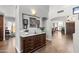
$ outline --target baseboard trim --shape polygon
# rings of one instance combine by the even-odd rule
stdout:
[[[52,39],[45,38],[47,39],[45,40],[51,41]]]
[[[16,49],[16,53],[21,53],[21,52],[16,46],[15,51]]]
[[[17,49],[15,48],[16,53],[18,53]]]

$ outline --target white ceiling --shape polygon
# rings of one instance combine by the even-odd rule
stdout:
[[[49,7],[49,5],[21,5],[20,7],[21,11],[25,12],[23,13],[31,14],[31,9],[35,9],[36,11],[36,15],[42,17],[48,17]]]

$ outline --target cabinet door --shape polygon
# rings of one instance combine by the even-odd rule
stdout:
[[[46,41],[46,34],[41,34],[41,45],[45,45]]]
[[[34,48],[34,43],[33,36],[29,37],[24,38],[24,52],[31,52]]]
[[[38,47],[38,41],[37,36],[34,36],[34,40],[33,38],[34,42],[34,49]]]

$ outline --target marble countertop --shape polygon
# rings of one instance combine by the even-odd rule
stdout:
[[[40,33],[32,34],[27,33],[29,34],[21,34],[20,37],[25,37],[37,35],[46,33],[44,32]]]

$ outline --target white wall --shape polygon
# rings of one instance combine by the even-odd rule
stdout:
[[[20,5],[20,10],[23,11],[23,12],[31,15],[32,13],[31,14],[31,9],[35,9],[36,11],[36,15],[40,17],[48,17],[48,13],[49,7],[48,5]]]
[[[0,14],[4,14],[5,16],[14,17],[15,17],[15,12],[16,6],[14,5],[0,5]]]
[[[37,18],[37,20],[40,20],[40,27],[42,27],[43,25],[41,17],[48,17],[49,7],[48,5],[24,5],[24,6],[20,6],[20,9],[19,10],[20,10],[19,16],[20,16],[20,24],[19,25],[20,25],[20,30],[23,30],[23,24],[22,23],[23,21],[22,21],[22,17],[21,16],[22,16],[22,13],[29,14],[29,15],[32,15],[32,13],[31,13],[31,9],[35,9],[36,12],[36,16],[40,17],[40,18]],[[28,29],[33,31],[33,32],[37,30],[37,28],[30,28],[28,24]],[[30,16],[28,16],[26,15],[26,17],[24,17],[28,19],[29,22],[29,18]],[[29,23],[28,23],[29,24]]]
[[[55,17],[66,16],[74,14],[73,13],[73,9],[72,11],[73,7],[76,7],[78,5],[51,5],[49,11],[50,11],[49,14],[50,12],[49,17],[50,19]],[[56,12],[61,10],[65,10],[63,11],[65,12],[59,13]]]
[[[76,17],[73,19],[77,19],[75,21],[75,33],[73,35],[73,40],[74,48],[74,52],[75,52],[79,53],[79,18],[78,20],[79,15],[75,15],[74,17]]]
[[[23,16],[22,15],[22,13],[26,13],[27,14],[32,15],[31,10],[31,9],[35,9],[36,11],[36,16],[43,17],[48,17],[49,6],[47,5],[23,5],[25,6],[20,6],[20,16]],[[22,23],[20,24],[20,29],[24,28],[22,27]],[[22,18],[23,17],[20,17],[20,21],[22,22]],[[40,17],[40,21],[41,23],[41,19]],[[41,24],[41,26],[42,26],[42,25]]]
[[[15,23],[16,21],[15,25],[16,23],[16,41],[15,39],[16,43],[16,48],[19,54],[21,49],[20,46],[20,32],[19,34],[20,30],[19,27],[20,27],[19,23],[20,25],[19,18],[19,6],[17,6],[16,11],[16,15],[15,13],[16,17]]]

